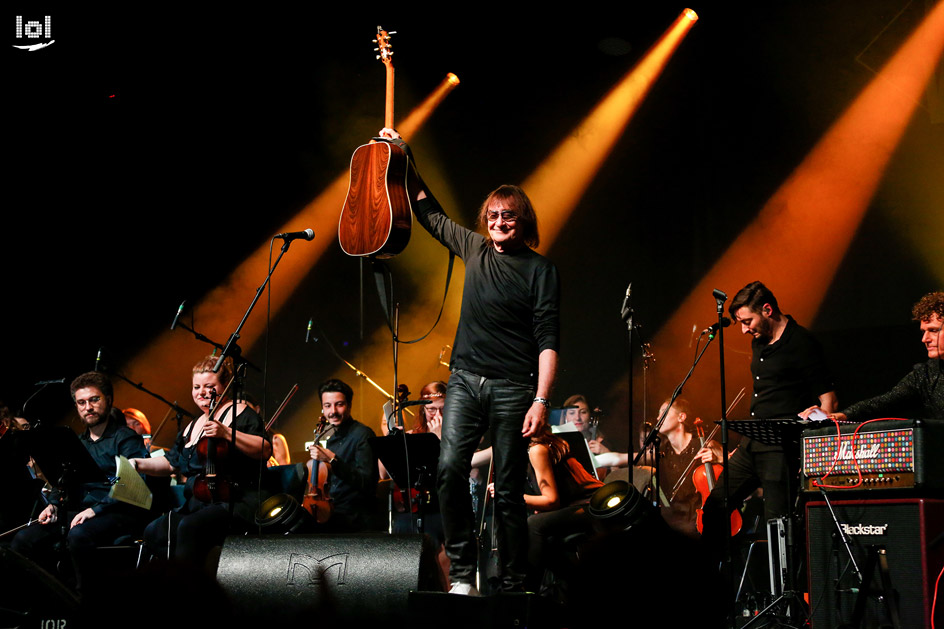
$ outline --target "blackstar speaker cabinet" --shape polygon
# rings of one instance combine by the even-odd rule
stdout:
[[[916,499],[878,500],[832,500],[839,524],[848,538],[855,559],[867,583],[878,589],[882,582],[878,566],[869,574],[865,574],[870,547],[884,547],[891,587],[897,600],[902,628],[931,627],[931,604],[935,581],[944,564],[944,546],[939,538],[944,530],[944,500]],[[833,519],[824,501],[807,503],[806,510],[808,530],[807,541],[810,596],[814,629],[836,628],[852,619],[860,584],[854,573],[848,554],[840,542]],[[888,626],[888,606],[872,595],[866,602],[862,628]],[[940,627],[943,617],[939,606],[936,622]]]

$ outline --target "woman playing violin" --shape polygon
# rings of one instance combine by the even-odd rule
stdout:
[[[167,556],[168,517],[176,542],[173,558],[201,564],[212,546],[220,545],[231,531],[246,530],[253,522],[259,499],[257,490],[259,460],[266,460],[271,454],[271,444],[263,438],[264,426],[261,417],[241,401],[234,407],[227,388],[233,377],[232,361],[228,358],[217,373],[212,372],[218,357],[208,356],[193,367],[192,398],[203,413],[181,431],[166,457],[131,460],[137,470],[149,475],[164,476],[176,473],[186,477],[185,502],[183,507],[151,523],[145,531],[145,543],[156,556]],[[232,445],[235,425],[235,450]],[[233,515],[230,519],[230,501]]]

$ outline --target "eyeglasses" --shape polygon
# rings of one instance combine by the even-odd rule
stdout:
[[[509,210],[504,210],[500,211],[494,210],[486,210],[486,216],[489,221],[494,221],[501,217],[506,223],[512,223],[516,221],[519,215],[515,211]]]
[[[80,407],[84,407],[89,404],[96,405],[102,400],[102,396],[94,396],[87,399],[81,399],[75,401],[76,406]]]

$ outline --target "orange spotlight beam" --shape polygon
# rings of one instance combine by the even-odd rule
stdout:
[[[328,246],[335,244],[338,219],[347,191],[349,177],[346,172],[337,177],[323,192],[280,228],[279,232],[297,231],[312,225],[317,235],[311,243],[295,243],[280,263],[271,296],[272,314],[277,313],[293,293],[294,287],[317,262]],[[215,288],[193,308],[200,332],[223,343],[236,325],[266,273],[268,257],[268,243],[264,243],[239,265],[222,284]],[[196,347],[188,335],[165,331],[126,366],[126,371],[155,390],[179,390],[181,378],[179,373],[167,374],[166,365],[178,365],[185,356],[183,369],[210,351],[210,347]],[[415,133],[459,81],[451,72],[404,121],[401,126]],[[264,329],[265,318],[254,313],[247,321],[241,334],[240,343],[245,351],[259,338]],[[133,395],[131,388],[118,383],[119,394]]]
[[[540,212],[541,251],[545,252],[554,241],[583,194],[620,137],[631,119],[685,36],[698,18],[694,11],[686,8],[643,57],[522,185]]]
[[[657,335],[654,344],[664,354],[682,357],[691,352],[687,349],[692,323],[705,323],[713,313],[712,288],[721,288],[731,295],[751,280],[761,279],[774,291],[783,307],[805,325],[813,319],[915,109],[944,49],[944,0],[935,7],[895,55],[818,142],[815,147],[763,207],[756,219],[742,232]],[[728,371],[728,387],[746,384],[747,365],[738,364]],[[742,355],[750,355],[734,326],[727,336],[727,346]],[[659,390],[668,391],[669,382],[662,382]],[[716,389],[718,385],[716,374],[713,382],[705,383]],[[679,374],[664,374],[669,380]]]

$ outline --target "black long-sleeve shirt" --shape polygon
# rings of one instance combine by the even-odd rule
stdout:
[[[335,513],[341,515],[356,528],[361,529],[367,526],[374,509],[377,482],[379,478],[377,460],[367,439],[377,436],[369,427],[353,419],[346,419],[327,441],[326,448],[334,453],[336,460],[331,465],[329,490]]]
[[[896,386],[886,393],[852,405],[843,412],[848,419],[856,421],[893,416],[900,416],[915,419],[944,419],[944,380],[940,359],[930,359],[926,362],[917,364]]]
[[[114,478],[116,471],[115,456],[122,455],[129,459],[134,458],[144,458],[149,457],[142,438],[124,423],[123,417],[110,414],[106,429],[98,440],[91,440],[89,429],[84,432],[79,438],[97,465],[109,478]],[[83,492],[81,503],[81,508],[91,508],[97,515],[114,508],[118,501],[108,496],[111,485],[110,481],[100,483],[87,483],[83,485]]]
[[[465,277],[460,318],[453,348],[451,367],[466,370],[485,377],[508,379],[524,383],[536,383],[538,376],[538,356],[546,349],[559,350],[559,276],[556,267],[546,258],[526,247],[510,252],[500,252],[482,235],[458,225],[447,216],[432,196],[412,204],[417,219],[430,234],[465,262]]]

